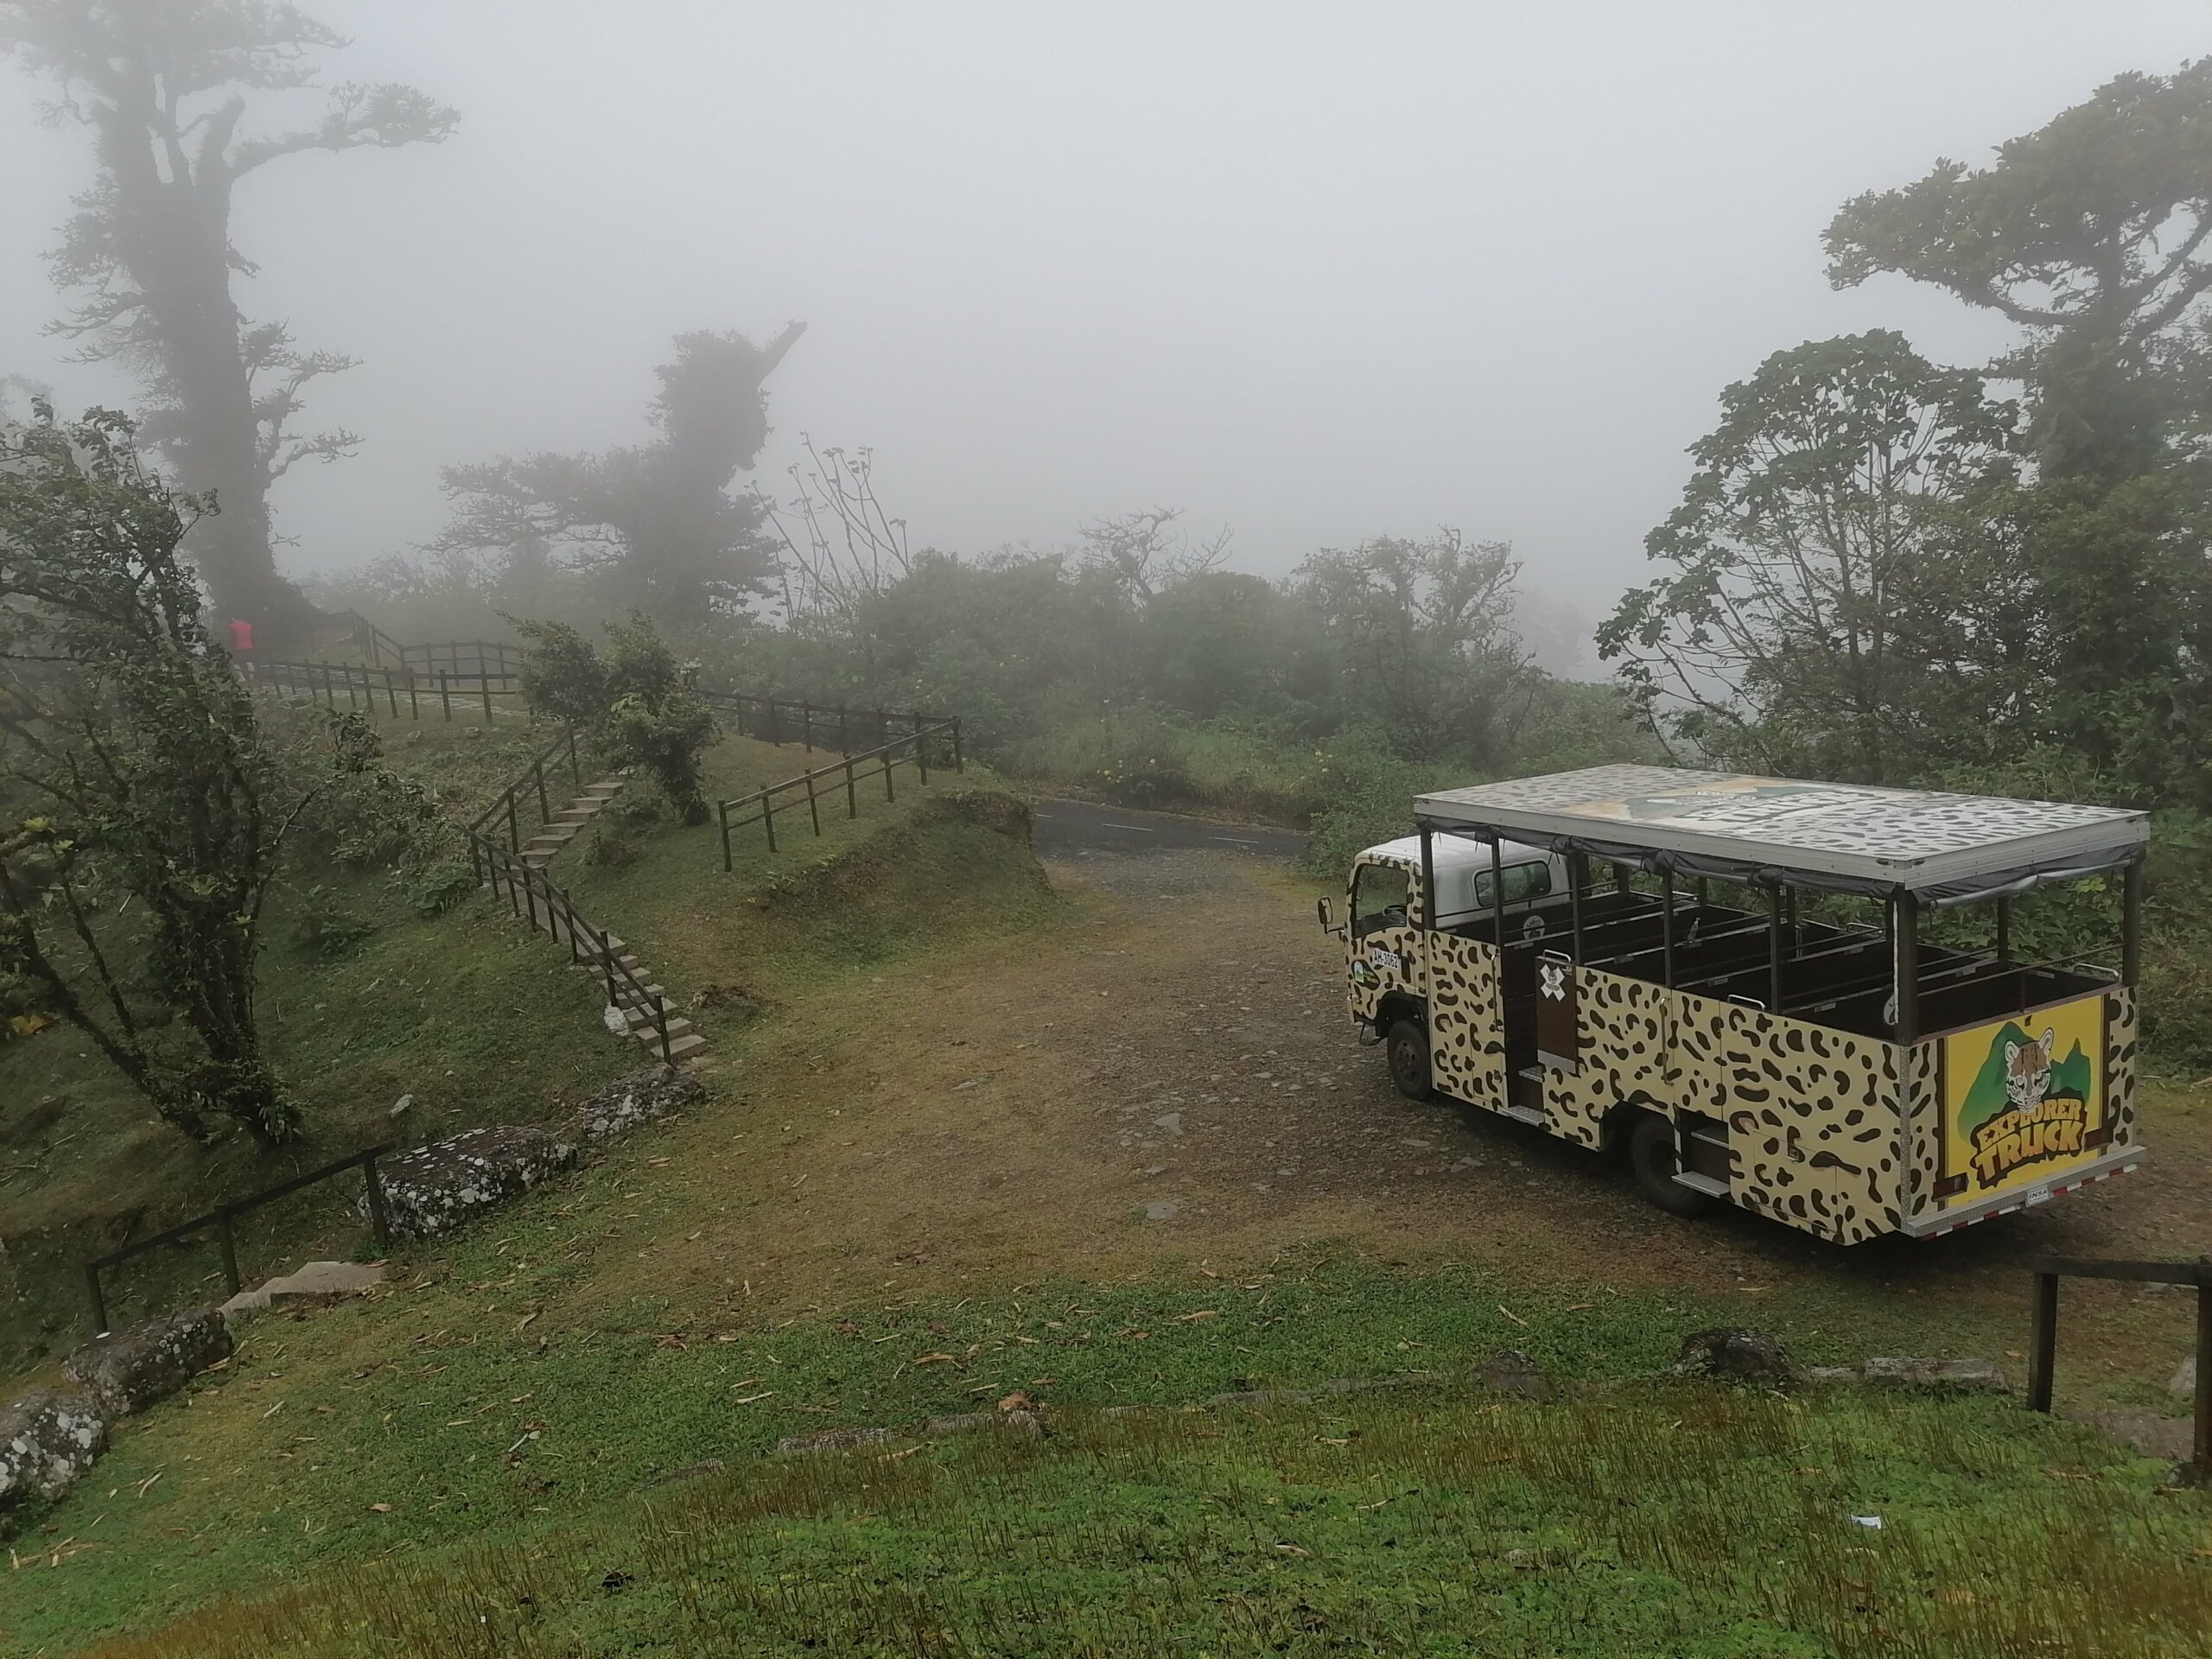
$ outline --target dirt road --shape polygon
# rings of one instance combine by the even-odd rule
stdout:
[[[2188,1258],[2212,1239],[2203,1112],[2191,1096],[2154,1093],[2145,1116],[2157,1155],[2144,1173],[1943,1239],[1882,1241],[1845,1250],[1732,1209],[1686,1224],[1656,1211],[1615,1164],[1490,1115],[1405,1101],[1389,1088],[1377,1052],[1358,1043],[1343,1005],[1339,945],[1315,928],[1311,892],[1281,860],[1186,849],[1115,855],[1091,847],[1047,861],[1071,905],[1069,923],[1046,934],[979,947],[874,981],[866,1010],[790,1008],[747,1090],[787,1131],[772,1151],[748,1139],[743,1180],[766,1198],[757,1269],[804,1301],[878,1294],[887,1268],[926,1268],[901,1280],[1110,1275],[1208,1259],[1224,1267],[1317,1244],[1410,1263],[1480,1262],[1545,1281],[1742,1295],[1746,1324],[1783,1300],[1853,1319],[1853,1307],[1929,1313],[1929,1344],[1998,1354],[2024,1338],[2025,1263],[2044,1253]],[[2085,1286],[2068,1293],[2069,1343],[2094,1338],[2102,1363],[2164,1376],[2185,1343],[2187,1296]],[[729,1260],[712,1234],[695,1248]]]

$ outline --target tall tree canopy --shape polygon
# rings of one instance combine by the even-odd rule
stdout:
[[[294,429],[312,380],[351,365],[340,354],[300,349],[282,321],[249,321],[233,299],[232,281],[257,269],[231,238],[231,209],[237,184],[270,162],[297,154],[442,141],[454,127],[456,113],[405,85],[336,86],[321,122],[296,130],[248,131],[249,93],[285,93],[314,86],[318,55],[346,46],[345,37],[282,0],[0,0],[0,47],[63,86],[58,113],[91,129],[99,169],[50,259],[56,281],[86,297],[57,327],[79,341],[88,359],[121,358],[141,375],[152,398],[140,435],[164,447],[185,489],[214,496],[223,511],[200,523],[188,551],[206,577],[217,607],[282,628],[299,620],[305,602],[276,572],[268,498],[271,484],[301,461],[346,454],[359,439],[344,429],[302,435]]]
[[[762,346],[735,333],[690,332],[676,337],[676,358],[656,371],[661,386],[648,415],[660,438],[645,446],[575,454],[540,452],[444,470],[442,480],[456,512],[438,545],[443,550],[494,550],[520,568],[542,567],[565,550],[575,563],[601,570],[616,595],[671,622],[766,589],[777,570],[765,503],[751,493],[732,495],[728,487],[741,470],[750,470],[768,435],[764,382],[805,328],[794,321]]]
[[[2212,58],[2167,76],[2123,73],[2038,130],[1999,145],[1995,163],[1978,170],[1946,158],[1913,185],[1857,196],[1841,208],[1824,233],[1831,283],[1842,289],[1886,270],[1944,288],[1967,303],[1993,309],[2030,331],[2025,347],[2002,366],[2031,385],[2038,459],[2046,474],[2128,477],[2155,467],[2186,336],[2179,327],[2212,279]]]
[[[1657,721],[1708,756],[1758,769],[1877,782],[1912,777],[1948,745],[1975,742],[2044,677],[2036,647],[2045,635],[2017,586],[1980,556],[2004,544],[1971,532],[1975,505],[2012,479],[2014,408],[1986,399],[1979,374],[1932,366],[1894,332],[1880,331],[1780,351],[1723,393],[1721,424],[1691,448],[1695,466],[1681,505],[1647,539],[1647,551],[1666,574],[1627,594],[1598,634],[1600,650]]]
[[[1831,281],[1846,287],[1886,270],[1935,284],[2023,326],[2022,345],[1992,368],[2025,385],[2032,465],[2017,486],[1987,503],[1984,547],[2005,546],[2015,598],[2031,592],[2041,620],[2043,691],[2030,702],[2044,742],[2082,758],[2123,798],[2151,804],[2210,798],[2204,759],[2212,750],[2212,701],[2202,690],[2212,663],[2212,577],[2206,560],[2212,500],[2205,437],[2212,429],[2212,371],[2202,301],[2212,276],[2212,59],[2166,75],[2121,74],[2038,130],[1999,145],[1994,163],[1978,170],[1946,160],[1917,183],[1847,202],[1826,232]]]

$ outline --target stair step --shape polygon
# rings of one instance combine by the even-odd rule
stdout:
[[[669,1058],[680,1059],[707,1046],[707,1039],[696,1033],[688,1033],[681,1038],[672,1038],[669,1046]]]
[[[658,1042],[658,1028],[642,1010],[629,1010],[632,1027],[629,1034],[641,1040]],[[680,1035],[693,1029],[693,1023],[681,1015],[671,1014],[667,1023],[671,1041]]]

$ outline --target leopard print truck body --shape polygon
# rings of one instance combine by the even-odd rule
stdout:
[[[1606,1116],[1620,1105],[1697,1112],[1726,1124],[1733,1158],[1729,1188],[1732,1201],[1824,1237],[1849,1243],[1896,1230],[1899,1221],[1900,1119],[1896,1046],[1736,1003],[1668,990],[1650,982],[1580,967],[1575,972],[1580,1044],[1574,1067],[1546,1067],[1545,1101],[1554,1132],[1590,1147],[1601,1145]]]
[[[1767,1012],[1746,1004],[1681,993],[1664,993],[1670,1014],[1667,1094],[1672,1105],[1726,1122],[1732,1158],[1729,1197],[1738,1204],[1834,1242],[1850,1243],[1898,1230],[1903,1216],[1903,1051],[1897,1045]]]
[[[1666,1053],[1666,990],[1650,982],[1580,966],[1573,970],[1579,1020],[1579,1052],[1574,1068],[1545,1067],[1545,1104],[1554,1131],[1592,1149],[1602,1145],[1606,1115],[1623,1103],[1657,1103]]]
[[[2137,1145],[2136,1094],[2139,1068],[2139,1016],[2135,988],[2117,985],[2106,992],[2107,1051],[2107,1119],[2111,1128],[2111,1145],[2114,1149]]]
[[[1503,1110],[1508,1100],[1502,995],[1497,950],[1494,944],[1446,932],[1427,935],[1431,1073],[1434,1087],[1453,1098],[1493,1110]]]

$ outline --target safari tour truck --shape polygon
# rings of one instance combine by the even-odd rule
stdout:
[[[1361,852],[1351,872],[1344,921],[1322,899],[1322,925],[1345,938],[1351,1014],[1384,1047],[1392,1081],[1410,1097],[1439,1094],[1597,1149],[1624,1146],[1643,1189],[1677,1215],[1725,1199],[1840,1243],[1896,1232],[1923,1236],[2028,1207],[2136,1166],[2137,999],[2145,816],[2113,809],[1637,766],[1611,766],[1417,796],[1414,835]],[[2030,962],[2012,946],[2013,900],[2056,882],[2107,892],[2115,936],[2086,957]]]

